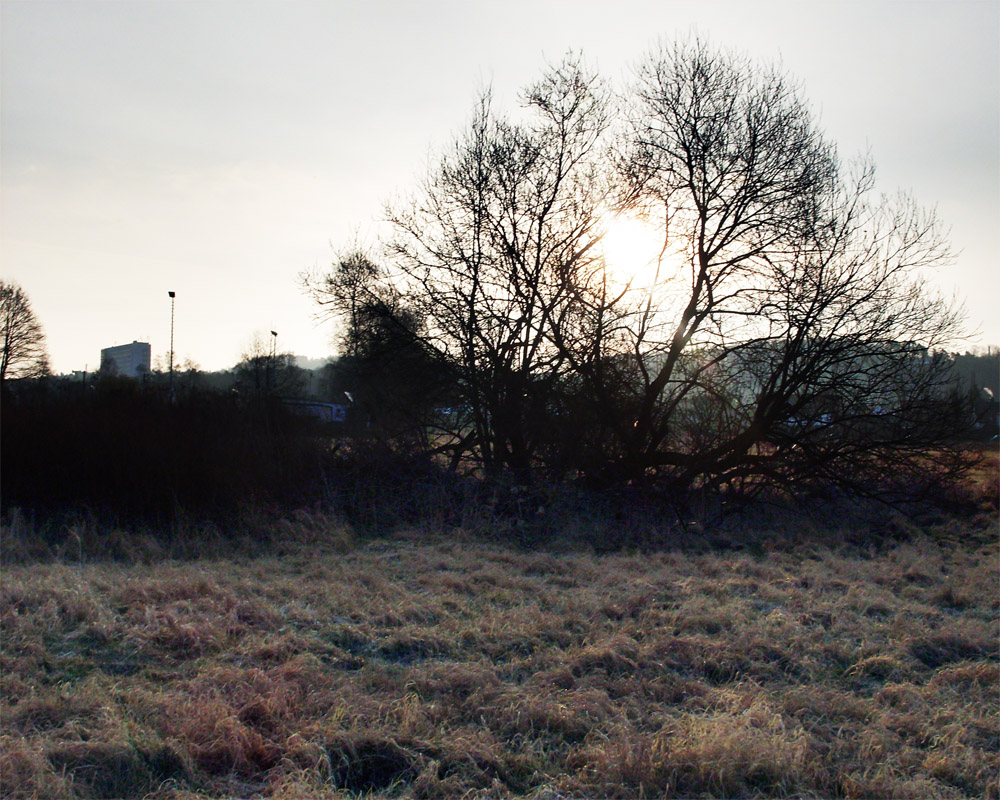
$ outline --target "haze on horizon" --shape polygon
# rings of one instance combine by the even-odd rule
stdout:
[[[316,358],[332,353],[330,324],[319,325],[297,278],[303,270],[324,269],[342,247],[376,239],[384,202],[413,188],[429,164],[469,117],[477,92],[491,84],[498,106],[514,107],[518,91],[569,49],[578,49],[610,79],[620,78],[657,41],[697,33],[714,44],[739,49],[761,62],[780,60],[817,112],[820,126],[846,159],[870,151],[884,192],[909,191],[923,207],[936,208],[958,256],[952,269],[933,277],[935,287],[963,299],[969,312],[970,346],[1000,343],[1000,145],[1000,6],[992,2],[680,2],[624,1],[611,13],[603,2],[533,4],[523,0],[492,7],[449,0],[418,3],[143,2],[0,2],[0,276],[21,283],[44,327],[55,372],[97,367],[100,349],[136,339],[150,342],[155,357],[169,349],[170,290],[177,292],[175,348],[179,362],[189,357],[208,370],[234,365],[256,331],[279,331],[279,349]]]

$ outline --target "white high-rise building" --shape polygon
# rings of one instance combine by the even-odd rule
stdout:
[[[130,344],[122,345],[101,349],[101,370],[113,372],[115,374],[140,379],[150,371],[151,359],[151,348],[149,343],[135,341]]]

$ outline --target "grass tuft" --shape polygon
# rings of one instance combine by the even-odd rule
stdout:
[[[915,639],[909,645],[909,652],[925,666],[934,669],[958,662],[973,661],[989,657],[1000,658],[1000,645],[996,640],[985,637],[971,637],[960,634],[945,632]]]

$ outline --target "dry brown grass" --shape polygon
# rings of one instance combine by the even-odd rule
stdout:
[[[290,523],[281,555],[125,565],[60,562],[6,567],[0,592],[0,782],[4,796],[50,798],[355,798],[359,796],[507,798],[636,797],[987,798],[1000,796],[1000,608],[995,520],[985,532],[950,521],[881,548],[764,544],[748,552],[665,548],[645,553],[525,552],[453,536],[432,540],[404,531],[395,538],[355,545],[341,527],[324,543],[330,521],[314,515]]]

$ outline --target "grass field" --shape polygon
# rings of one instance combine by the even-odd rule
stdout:
[[[412,531],[360,542],[334,520],[302,515],[282,552],[153,563],[75,563],[70,559],[5,566],[0,594],[0,783],[4,797],[306,798],[409,797],[543,798],[612,797],[997,798],[1000,794],[1000,600],[997,589],[999,560],[995,509],[973,521],[940,521],[921,529],[901,523],[895,539],[848,545],[763,537],[750,548],[717,550],[689,545],[601,554],[580,547],[521,550],[451,531],[448,536]]]

